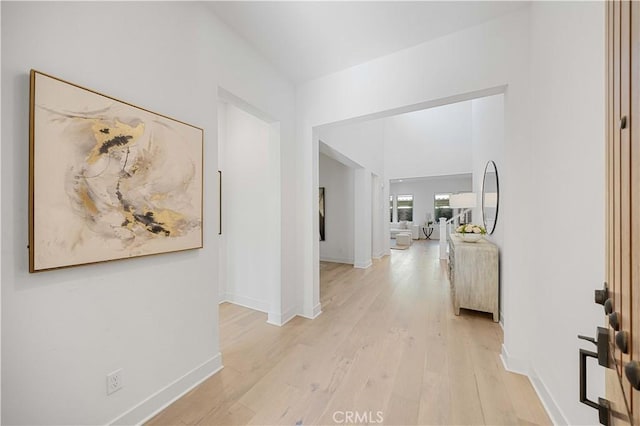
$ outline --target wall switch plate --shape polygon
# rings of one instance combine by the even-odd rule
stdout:
[[[107,375],[106,380],[107,378],[107,396],[123,388],[123,369],[119,369]]]

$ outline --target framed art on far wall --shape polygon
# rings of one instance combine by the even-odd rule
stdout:
[[[203,244],[203,130],[199,128],[127,103],[37,71],[31,70],[30,94],[29,271],[33,272],[161,253],[201,248]]]

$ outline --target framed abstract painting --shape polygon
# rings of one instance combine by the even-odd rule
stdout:
[[[92,263],[200,248],[203,244],[203,133],[202,129],[124,102],[37,71],[32,70],[30,92],[29,267],[30,272],[35,272]]]

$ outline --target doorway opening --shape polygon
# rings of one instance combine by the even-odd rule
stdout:
[[[354,172],[354,211],[353,236],[354,266],[365,268],[372,264],[372,260],[390,254],[393,243],[391,228],[399,224],[412,241],[428,239],[437,240],[439,233],[437,223],[440,212],[434,195],[467,192],[480,193],[484,168],[489,159],[501,164],[504,160],[504,96],[506,85],[460,96],[408,106],[313,128],[312,143],[314,178],[323,175],[318,155],[329,150],[358,165]],[[305,296],[319,295],[319,261],[332,258],[325,249],[331,243],[314,241],[318,245],[314,250],[313,288],[304,292]],[[468,221],[482,224],[481,207],[477,205],[468,216]],[[313,313],[320,310],[316,300],[304,300],[303,306],[315,306]],[[502,242],[502,233],[498,229],[491,239],[500,246]],[[365,208],[359,211],[355,205],[359,198],[364,199]],[[358,253],[359,246],[365,253]],[[314,189],[318,187],[315,180]]]
[[[279,325],[281,305],[281,203],[280,166],[280,124],[258,110],[230,93],[220,89],[218,107],[218,161],[221,178],[221,222],[219,241],[219,301],[241,305],[267,314],[267,322]]]

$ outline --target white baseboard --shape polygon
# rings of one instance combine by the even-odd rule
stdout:
[[[248,308],[254,310],[267,313],[267,323],[278,326],[282,326],[296,316],[296,308],[290,308],[283,313],[269,312],[267,307],[268,303],[258,300],[246,297],[230,294],[226,294],[220,303],[230,303]]]
[[[501,349],[501,353],[500,357],[503,363],[505,370],[522,375],[529,376],[530,366],[528,362],[526,361],[514,358],[509,354],[504,344],[503,344]]]
[[[545,384],[538,376],[534,369],[532,369],[528,377],[540,399],[546,411],[554,425],[570,425],[566,417],[560,408],[556,403]]]
[[[305,318],[310,319],[314,319],[320,315],[322,313],[321,308],[321,304],[319,303],[309,312],[304,312],[298,315]]]
[[[353,268],[366,269],[372,266],[372,262],[371,259],[366,260],[368,261],[360,262],[355,262],[353,266],[355,267]]]
[[[503,343],[500,357],[506,370],[515,373],[523,375],[528,378],[553,424],[556,425],[569,425],[566,417],[554,399],[544,383],[539,377],[534,369],[529,362],[511,357]]]
[[[255,310],[266,313],[268,313],[268,302],[244,296],[228,293],[226,293],[225,298],[225,302],[227,302]]]
[[[219,353],[168,385],[153,394],[138,404],[108,423],[110,425],[139,425],[146,422],[201,383],[222,369],[222,358],[221,353]]]
[[[282,326],[296,316],[296,311],[295,307],[293,307],[288,309],[283,313],[268,312],[268,316],[267,323],[278,326]]]
[[[319,260],[322,262],[340,263],[347,264],[352,264],[354,263],[353,259],[336,257],[325,256],[321,256]]]
[[[321,304],[319,303],[314,307],[313,312],[313,318],[315,318],[321,314],[322,312],[321,308]]]

